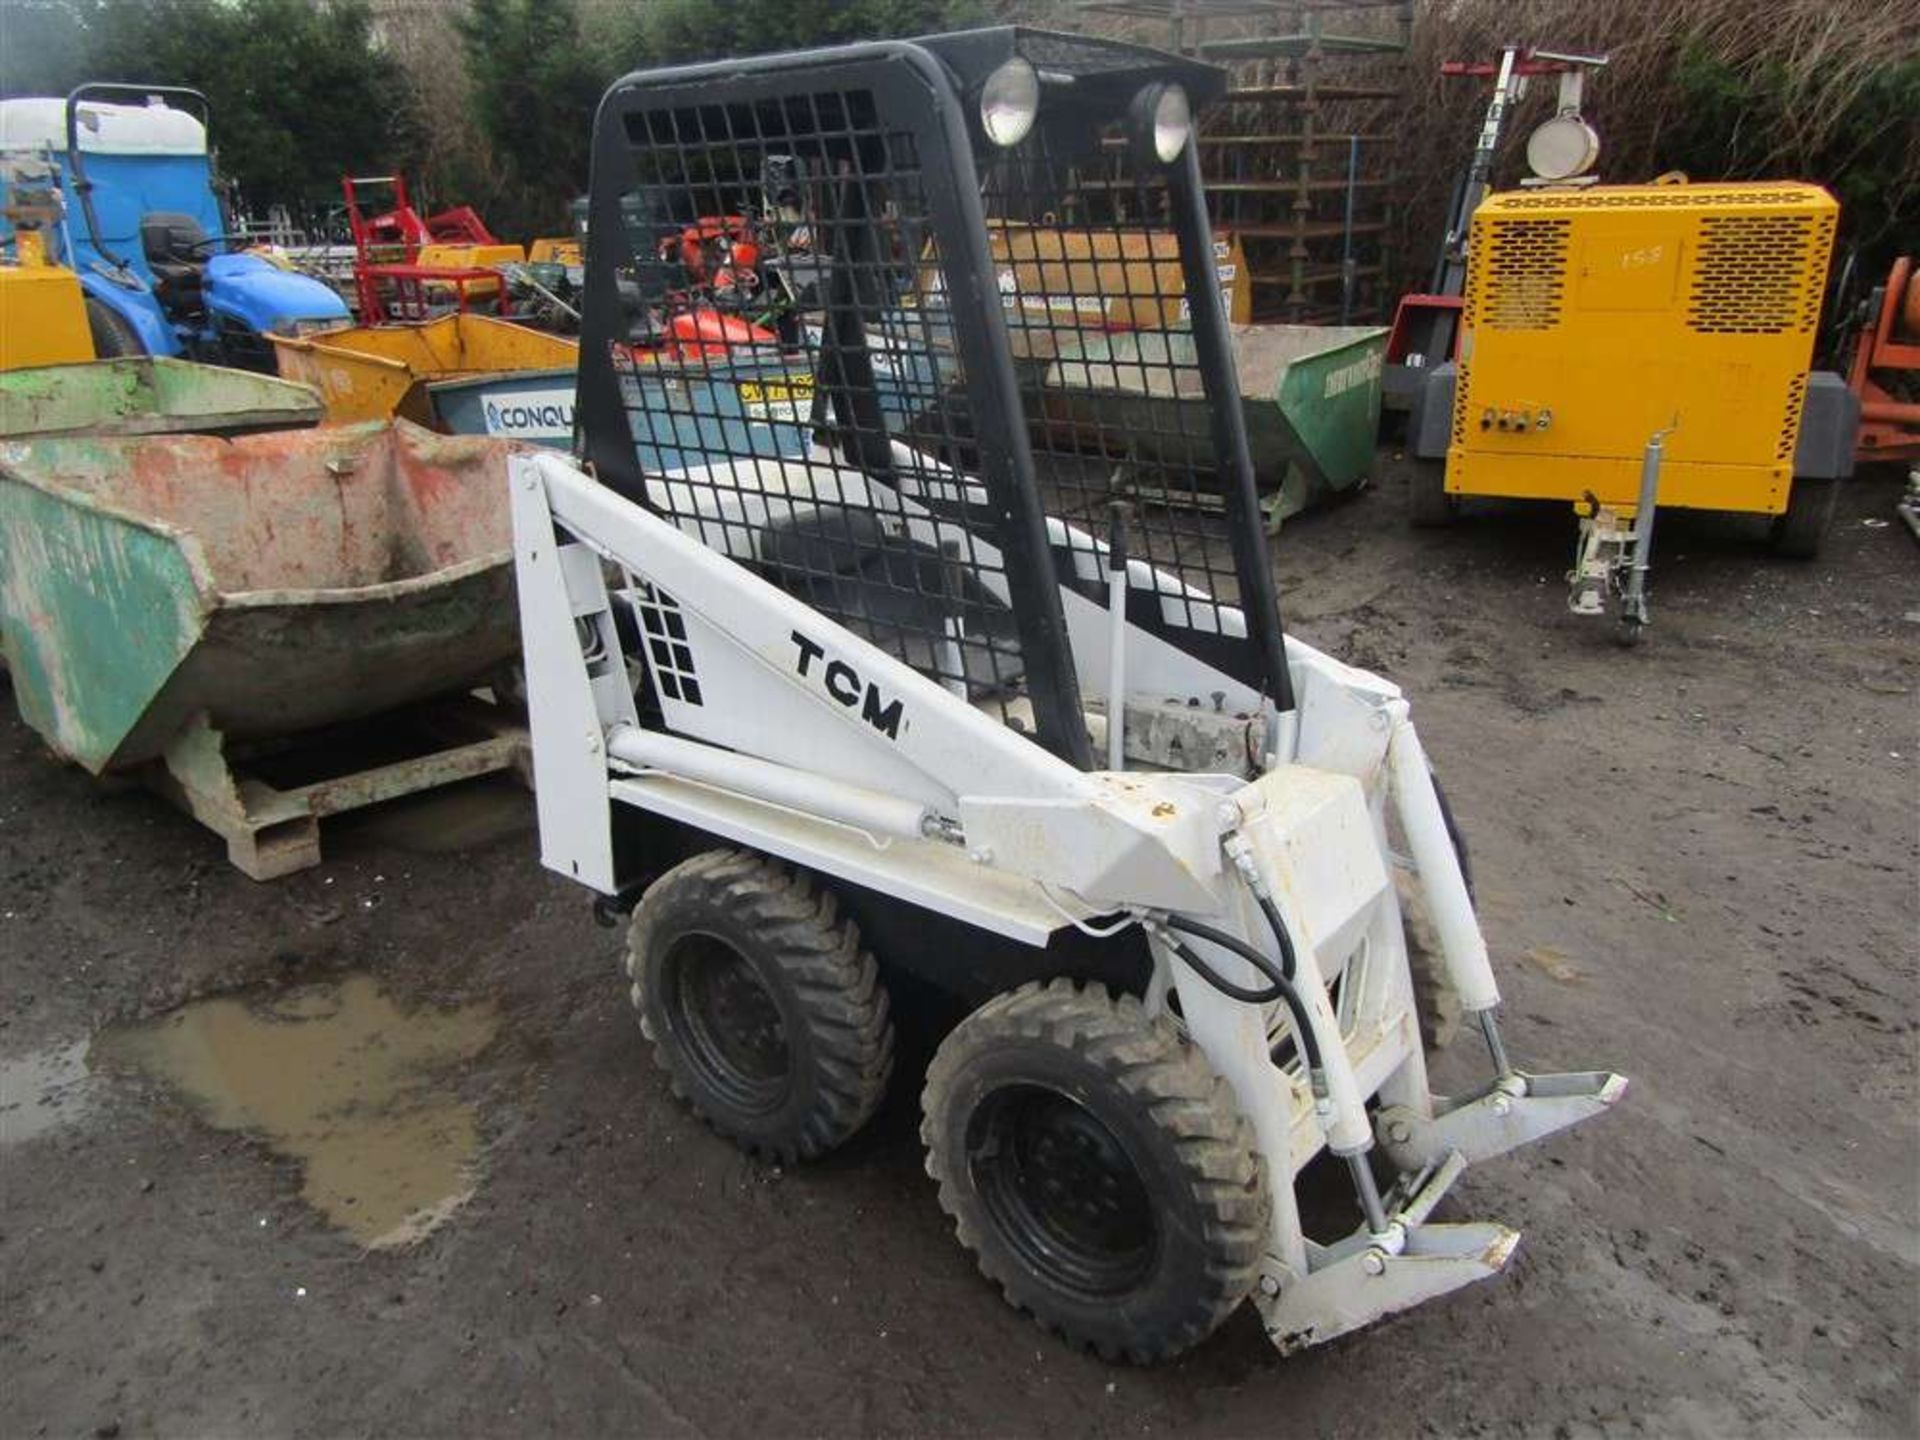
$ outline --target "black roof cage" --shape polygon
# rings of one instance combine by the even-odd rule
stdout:
[[[1195,149],[1181,128],[1225,83],[1218,69],[1141,47],[1013,26],[637,73],[612,86],[596,117],[579,395],[584,453],[603,480],[1085,768],[1092,762],[1064,604],[1106,605],[1101,538],[1121,514],[1132,560],[1128,617],[1287,709],[1293,702]]]

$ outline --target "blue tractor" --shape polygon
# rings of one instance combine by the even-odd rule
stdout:
[[[297,335],[351,323],[347,305],[329,286],[245,251],[246,237],[233,235],[213,185],[207,142],[208,101],[199,92],[180,88],[95,83],[81,86],[66,97],[0,100],[0,157],[45,162],[66,201],[64,221],[49,239],[49,257],[79,275],[96,354],[104,358],[128,355],[177,356],[270,372],[276,367],[268,333]],[[0,220],[0,240],[13,238]]]

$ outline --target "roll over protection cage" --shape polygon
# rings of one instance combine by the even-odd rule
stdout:
[[[1135,46],[1010,27],[635,73],[611,87],[595,118],[578,408],[585,456],[602,482],[778,582],[929,676],[1024,725],[1011,702],[1025,700],[1038,743],[1083,770],[1094,767],[1060,587],[1106,605],[1102,543],[1115,499],[1131,499],[1129,617],[1288,711],[1294,702],[1193,138],[1165,163],[1141,125],[1155,87],[1183,86],[1194,111],[1225,88],[1223,71]],[[761,343],[671,349],[664,320],[722,304],[710,270],[693,278],[669,240],[707,217],[751,217],[767,275],[786,274],[790,308],[752,313]],[[978,99],[989,76],[1017,58],[1033,66],[1042,93],[1030,133],[1002,149],[983,132]],[[709,414],[724,390],[808,430],[817,446],[797,461],[754,426],[723,426]],[[641,454],[666,425],[692,469],[671,476],[647,470]],[[698,469],[700,485],[669,482]]]

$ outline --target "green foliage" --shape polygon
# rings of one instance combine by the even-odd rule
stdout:
[[[63,94],[87,78],[88,34],[74,5],[65,0],[0,0],[0,95],[13,96]]]
[[[367,0],[0,0],[0,95],[59,95],[87,79],[186,85],[209,95],[222,173],[237,183],[250,206],[336,204],[339,174],[420,167],[415,189],[438,203],[470,202],[503,237],[564,231],[567,203],[586,186],[592,115],[602,91],[619,73],[650,64],[959,28],[989,19],[983,0],[746,0],[657,0],[634,9],[600,6],[592,45],[582,35],[577,0],[429,0],[458,41],[412,55],[404,72],[371,21]],[[420,66],[434,67],[438,84],[424,84]]]
[[[566,204],[586,186],[592,114],[610,75],[586,51],[572,0],[473,0],[468,12],[457,20],[472,95],[473,119],[488,139],[499,164],[484,211],[496,234],[528,235],[566,230]]]
[[[1695,37],[1681,49],[1675,71],[1678,118],[1659,135],[1660,161],[1697,179],[1797,178],[1819,180],[1841,201],[1847,236],[1858,246],[1868,274],[1884,271],[1894,255],[1914,249],[1912,227],[1920,184],[1920,57],[1893,55],[1862,73],[1817,126],[1808,125],[1807,107],[1816,100],[1782,58],[1742,67],[1726,62]]]
[[[983,0],[733,0],[729,4],[708,0],[657,0],[642,10],[632,45],[634,63],[680,61],[763,53],[874,38],[904,38],[987,23],[991,17]]]
[[[498,164],[485,179],[485,194],[466,192],[502,235],[532,235],[566,229],[566,203],[586,187],[592,115],[607,85],[625,71],[650,65],[736,54],[751,54],[883,36],[907,36],[980,23],[989,17],[980,0],[657,0],[639,8],[635,18],[601,22],[594,46],[585,39],[574,0],[473,0],[457,21],[472,100],[472,119],[486,138]]]
[[[340,173],[385,163],[395,138],[390,118],[403,81],[395,65],[375,49],[365,0],[147,0],[140,4],[103,0],[62,0],[25,4],[2,0],[0,89],[9,94],[61,94],[83,80],[182,85],[203,91],[213,106],[212,135],[222,171],[252,202],[318,200],[337,195]]]

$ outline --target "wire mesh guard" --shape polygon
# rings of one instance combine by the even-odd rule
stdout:
[[[611,346],[647,505],[888,653],[1020,729],[1033,726],[1027,686],[1038,642],[1021,618],[1012,569],[1034,554],[1051,558],[1055,581],[1101,605],[1108,593],[1104,544],[1115,502],[1127,502],[1132,620],[1181,644],[1245,645],[1227,501],[1208,407],[1239,402],[1195,346],[1167,176],[1105,141],[1125,131],[1124,114],[1062,113],[1007,150],[975,141],[989,278],[978,276],[979,236],[960,246],[936,218],[938,187],[953,184],[954,156],[926,155],[925,124],[890,115],[872,90],[798,85],[795,93],[693,104],[636,99],[622,117],[634,181],[621,199],[617,275],[624,339]],[[1007,343],[964,359],[962,306],[985,290],[1002,315]],[[1018,396],[1017,437],[996,430],[1009,385]]]

